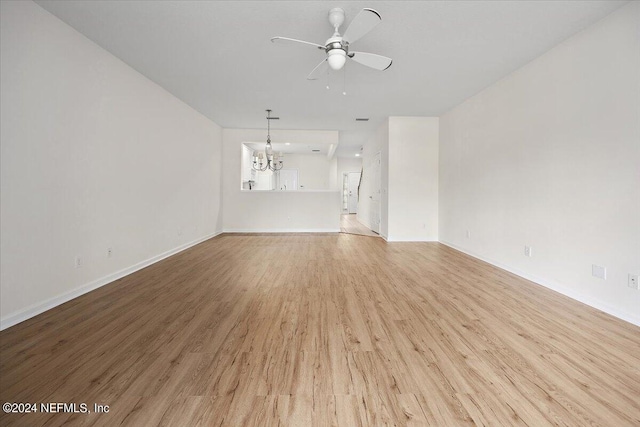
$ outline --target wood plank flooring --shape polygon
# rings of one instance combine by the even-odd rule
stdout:
[[[341,214],[340,229],[341,232],[344,233],[362,235],[374,237],[379,237],[379,235],[363,225],[357,219],[356,214]]]
[[[58,413],[0,414],[0,425],[89,425],[260,426],[499,425],[640,426],[640,329],[437,243],[387,243],[381,239],[345,234],[317,235],[222,235],[92,292],[0,333],[0,401],[5,402],[68,402],[110,405],[109,414]]]

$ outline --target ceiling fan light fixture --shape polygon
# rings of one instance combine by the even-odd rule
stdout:
[[[382,71],[387,69],[392,64],[392,59],[384,56],[365,52],[357,52],[350,49],[351,44],[370,32],[382,19],[380,15],[375,9],[363,8],[350,23],[342,36],[339,29],[343,23],[345,15],[344,10],[340,8],[334,8],[329,11],[329,21],[334,29],[334,33],[323,45],[307,41],[277,36],[271,38],[271,42],[304,44],[326,52],[326,57],[311,71],[306,80],[317,80],[330,70],[337,71],[343,68],[348,58],[365,66]],[[343,96],[347,92],[343,90]]]
[[[332,49],[328,52],[328,56],[327,60],[329,65],[332,69],[336,71],[342,69],[346,61],[346,53],[344,49],[335,48],[337,49]]]

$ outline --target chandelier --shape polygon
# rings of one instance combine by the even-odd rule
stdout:
[[[277,171],[283,168],[283,153],[275,154],[273,151],[270,138],[270,120],[278,120],[280,117],[270,117],[271,110],[267,109],[268,116],[266,117],[268,125],[267,141],[264,153],[260,152],[254,151],[252,169],[258,171],[267,171],[265,170]]]

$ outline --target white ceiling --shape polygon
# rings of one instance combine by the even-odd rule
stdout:
[[[232,128],[264,128],[264,109],[271,108],[280,119],[276,126],[281,129],[340,130],[339,155],[353,156],[368,135],[388,116],[438,116],[619,7],[627,1],[406,1],[110,1],[37,1],[40,5],[221,126]],[[323,59],[323,52],[311,47],[278,45],[270,42],[271,36],[283,36],[322,43],[333,33],[326,16],[331,7],[341,7],[347,12],[342,32],[362,7],[375,8],[384,19],[374,30],[352,45],[352,50],[376,53],[394,58],[393,65],[383,73],[350,61],[346,68],[346,96],[342,95],[343,71],[330,74],[330,90],[325,89],[327,81],[307,81],[306,76]],[[355,122],[355,117],[370,117],[370,122]]]

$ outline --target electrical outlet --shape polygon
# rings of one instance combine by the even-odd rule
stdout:
[[[76,256],[75,261],[75,268],[79,268],[82,267],[83,263],[82,257],[80,256]]]
[[[466,230],[466,238],[469,239],[470,237],[470,230]]]
[[[524,255],[528,257],[532,257],[532,248],[529,246],[525,246],[524,251]]]
[[[606,267],[600,266],[593,264],[592,265],[592,276],[605,280],[606,280]]]
[[[110,257],[108,258],[112,257],[113,252],[112,248],[107,248],[107,257]]]
[[[628,277],[628,286],[634,289],[640,289],[639,284],[639,275],[629,274]]]

